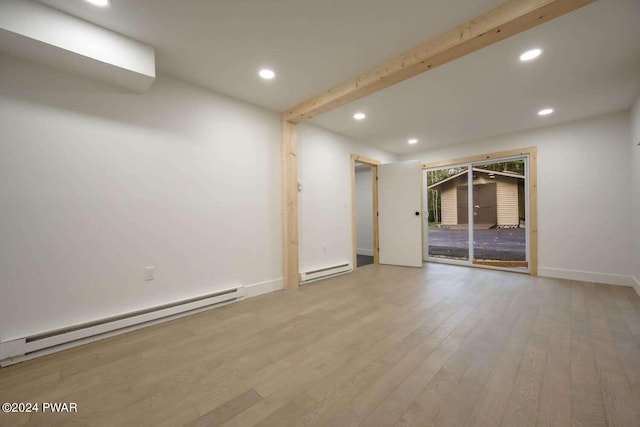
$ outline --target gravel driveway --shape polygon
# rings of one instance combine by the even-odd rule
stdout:
[[[523,227],[516,229],[498,229],[474,230],[474,248],[475,258],[481,260],[526,261],[526,231]],[[468,258],[468,230],[454,230],[430,228],[428,234],[429,256],[443,256],[457,258]]]

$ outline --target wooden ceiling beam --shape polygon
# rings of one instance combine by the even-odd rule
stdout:
[[[283,113],[283,118],[290,123],[299,123],[342,106],[427,71],[548,21],[596,1],[594,0],[512,0],[485,14],[436,37],[408,51],[377,67],[339,85]]]

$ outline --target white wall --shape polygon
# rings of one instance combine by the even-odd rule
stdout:
[[[364,255],[373,256],[374,245],[373,238],[373,194],[372,167],[365,168],[367,169],[356,170],[355,177],[356,218],[357,238],[357,254]]]
[[[636,290],[640,295],[640,98],[639,96],[631,112],[631,146],[632,176],[634,215],[633,219],[635,240],[635,255],[634,260],[635,272]]]
[[[298,125],[298,157],[299,179],[302,189],[299,195],[300,223],[300,272],[352,261],[351,207],[351,154],[358,154],[387,163],[395,160],[395,155],[357,142],[351,139],[308,124]]]
[[[434,149],[417,154],[402,156],[407,159],[417,158],[425,162],[453,159],[468,156],[530,146],[538,146],[539,268],[540,275],[631,286],[633,282],[633,241],[632,237],[631,164],[629,157],[629,112],[621,113],[588,119],[551,127]]]
[[[89,77],[140,92],[146,92],[155,79],[155,52],[154,48],[94,24],[36,2],[21,0],[3,0],[0,4],[0,49],[5,53],[70,72]]]
[[[281,287],[280,124],[278,115],[161,75],[148,94],[139,95],[6,57],[0,59],[0,339],[8,339],[205,294],[239,283],[246,285],[268,282],[271,287]],[[156,267],[156,281],[144,282],[142,269],[150,264]]]

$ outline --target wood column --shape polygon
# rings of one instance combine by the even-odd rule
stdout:
[[[282,207],[283,229],[283,279],[285,289],[296,289],[299,285],[299,252],[298,235],[299,231],[298,222],[298,176],[297,153],[297,125],[290,122],[283,118],[282,123]]]

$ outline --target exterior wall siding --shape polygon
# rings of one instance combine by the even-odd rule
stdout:
[[[519,225],[518,192],[517,180],[513,178],[501,177],[496,177],[497,185],[497,216],[498,226],[515,226]]]
[[[498,176],[493,180],[483,176],[479,176],[472,182],[476,185],[483,184],[496,184],[497,222],[497,226],[519,226],[519,221],[518,179]],[[467,180],[466,175],[447,183],[443,184],[441,188],[441,203],[442,225],[458,225],[457,192],[457,187],[466,184]]]
[[[441,192],[441,199],[442,225],[458,225],[457,210],[457,189],[455,185],[449,185],[443,184],[447,187]]]

